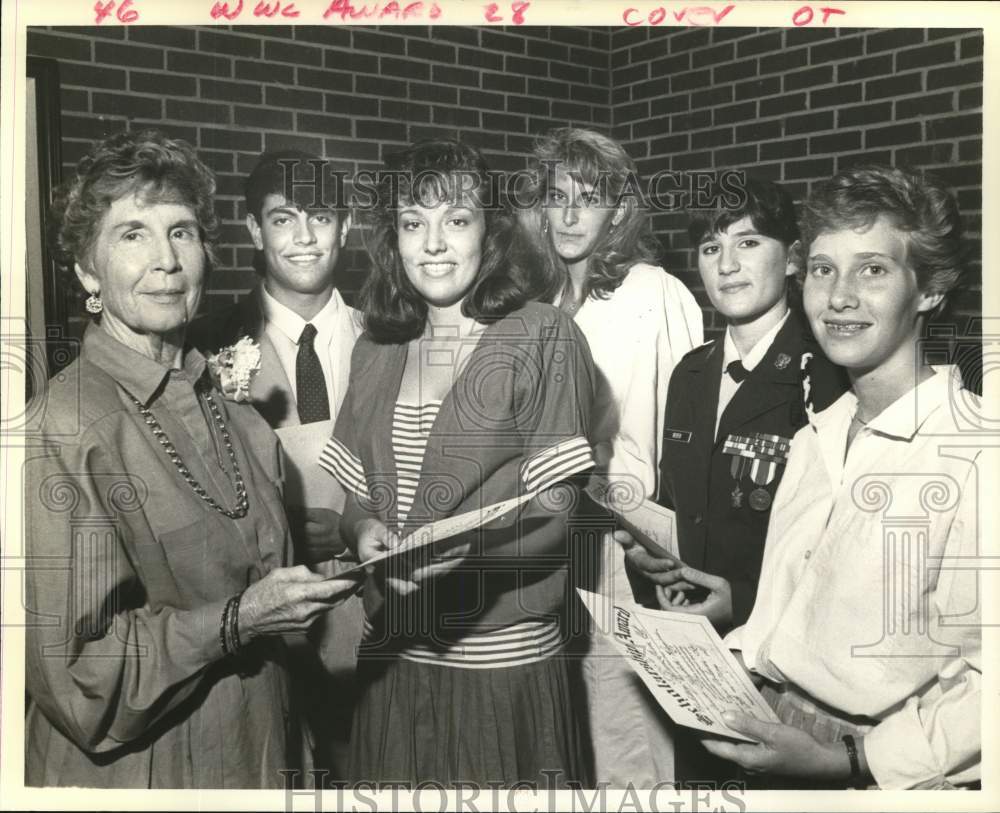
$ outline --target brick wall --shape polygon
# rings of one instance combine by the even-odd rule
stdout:
[[[954,299],[959,335],[964,335],[970,318],[981,314],[981,227],[983,39],[981,30],[939,29],[820,29],[674,28],[638,27],[613,31],[611,69],[613,130],[647,177],[661,169],[684,171],[747,168],[755,174],[785,183],[800,201],[813,183],[853,164],[868,160],[932,170],[956,189],[976,258],[969,288]],[[667,212],[654,216],[654,226],[663,245],[665,266],[678,271],[702,302],[707,304],[684,229],[687,220],[683,213]],[[717,313],[706,316],[709,336],[722,331]]]
[[[28,53],[60,61],[64,166],[72,166],[93,140],[124,128],[154,124],[189,140],[219,175],[219,207],[225,226],[207,308],[230,301],[253,283],[241,198],[242,181],[262,148],[305,147],[339,160],[347,173],[376,167],[385,151],[428,135],[460,136],[481,147],[495,169],[523,168],[534,135],[556,125],[575,124],[610,131],[623,141],[646,177],[661,169],[688,171],[745,167],[788,184],[800,199],[814,181],[861,159],[904,164],[941,173],[957,190],[978,257],[981,228],[982,72],[983,37],[980,31],[908,29],[578,28],[342,27],[258,27],[35,28],[28,33]],[[654,216],[665,266],[680,275],[706,305],[683,229],[687,218],[679,211]],[[982,307],[979,263],[971,287],[956,300],[960,334]],[[355,290],[366,263],[355,232],[341,283]],[[709,335],[717,335],[721,327],[708,307],[705,320]]]
[[[336,167],[349,173],[377,167],[384,154],[422,136],[461,137],[482,148],[492,169],[523,169],[535,133],[570,124],[610,129],[608,60],[611,34],[607,29],[522,27],[516,30],[451,27],[265,27],[164,27],[31,29],[28,33],[28,54],[57,59],[61,65],[63,166],[68,171],[96,139],[123,129],[152,125],[189,140],[219,176],[219,212],[224,221],[219,268],[214,272],[204,307],[211,309],[253,286],[252,253],[243,223],[242,182],[263,149],[298,147],[337,159]],[[342,285],[354,290],[366,265],[357,232],[352,234]]]

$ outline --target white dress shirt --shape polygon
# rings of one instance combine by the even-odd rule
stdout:
[[[740,387],[743,382],[736,382],[727,371],[728,365],[734,361],[741,361],[745,370],[749,373],[757,366],[767,353],[778,333],[789,318],[790,310],[786,310],[785,314],[777,324],[759,339],[747,354],[741,357],[732,335],[732,327],[727,327],[724,340],[722,368],[723,374],[721,379],[715,429],[716,436],[722,415],[728,405]]]
[[[354,311],[345,304],[339,291],[335,289],[326,305],[309,321],[317,330],[314,345],[325,379],[331,418],[335,418],[345,394],[340,382],[346,381],[354,340],[361,331],[354,317]],[[262,284],[260,301],[266,325],[266,334],[272,343],[289,383],[292,397],[296,396],[296,364],[299,338],[307,322],[292,310],[279,302],[267,292]],[[349,347],[341,346],[346,339],[351,343]]]
[[[726,637],[729,647],[741,650],[748,667],[775,682],[789,683],[846,715],[862,715],[878,722],[863,739],[870,770],[880,789],[936,788],[980,778],[981,748],[980,715],[981,650],[978,576],[973,566],[959,559],[978,555],[979,445],[964,414],[980,414],[977,397],[961,389],[956,368],[938,367],[933,375],[861,428],[845,456],[847,434],[858,403],[850,391],[797,433],[771,515],[756,604],[746,624]]]
[[[612,479],[626,477],[641,486],[643,498],[656,495],[667,391],[671,371],[682,356],[703,342],[702,313],[693,296],[682,282],[659,267],[640,263],[633,266],[620,287],[604,300],[588,296],[575,316],[575,321],[587,338],[598,375],[592,432],[598,469]]]

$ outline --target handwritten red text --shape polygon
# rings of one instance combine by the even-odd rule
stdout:
[[[664,7],[656,7],[647,13],[644,20],[639,9],[632,7],[626,9],[623,14],[623,21],[630,26],[637,26],[645,23],[655,26],[662,24],[668,19],[668,14],[674,21],[692,26],[700,26],[717,25],[736,7],[731,4],[717,11],[712,7],[705,6],[691,7],[686,6],[678,10],[669,10]]]
[[[812,23],[815,13],[813,7],[809,6],[803,6],[796,11],[792,18],[793,25],[800,27]],[[821,7],[817,9],[822,15],[822,24],[826,25],[831,15],[836,14],[843,15],[847,12],[841,9],[826,7]]]
[[[531,4],[525,0],[511,3],[511,10],[512,14],[511,21],[516,25],[522,25],[525,21],[525,13]],[[489,3],[484,8],[484,12],[486,20],[491,23],[504,22],[504,17],[500,15],[499,3]]]
[[[118,22],[124,24],[128,24],[137,20],[139,16],[138,11],[133,8],[133,0],[124,0],[116,6],[115,0],[107,0],[107,2],[97,1],[94,6],[95,16],[95,24],[101,24],[113,11]]]
[[[394,0],[384,5],[378,3],[366,4],[356,7],[347,0],[333,0],[323,14],[324,20],[338,14],[342,20],[362,18],[369,18],[403,20],[414,18],[426,17],[433,20],[439,18],[442,12],[440,7],[435,1],[428,4],[424,2],[411,2],[403,6]]]
[[[221,16],[228,20],[232,21],[242,13],[243,7],[243,0],[237,0],[236,4],[231,9],[229,2],[216,1],[213,5],[210,12],[211,19],[219,19]]]
[[[265,17],[272,18],[279,15],[288,18],[294,18],[299,17],[300,13],[296,8],[294,2],[287,3],[277,2],[268,2],[261,0],[257,4],[253,12],[255,17]]]

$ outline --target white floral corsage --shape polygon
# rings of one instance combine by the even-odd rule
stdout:
[[[260,371],[261,352],[258,344],[248,336],[244,336],[234,344],[224,348],[206,359],[209,371],[218,382],[221,391],[225,398],[237,402],[249,401],[249,388],[254,375]]]

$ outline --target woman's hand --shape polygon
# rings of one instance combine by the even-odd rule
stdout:
[[[374,518],[366,518],[356,523],[353,530],[356,543],[358,560],[363,563],[385,552],[398,546],[401,541],[400,535],[387,528],[385,524]]]
[[[258,636],[307,631],[317,615],[330,609],[358,589],[362,583],[359,578],[328,579],[311,571],[303,565],[273,570],[262,579],[248,587],[242,596],[239,609],[239,629],[241,642],[246,643]]]
[[[727,579],[682,565],[673,570],[665,572],[664,579],[671,579],[672,588],[657,585],[656,592],[661,608],[682,612],[702,615],[708,618],[717,629],[727,629],[732,626],[733,620],[732,588]],[[699,600],[692,600],[687,597],[691,591],[700,588],[704,594]],[[682,600],[677,600],[677,593],[682,595]]]
[[[851,777],[850,763],[843,743],[821,743],[809,734],[797,728],[779,723],[763,722],[741,712],[724,712],[723,719],[727,726],[759,741],[758,743],[736,743],[711,737],[701,737],[705,748],[715,755],[734,762],[753,773],[767,773],[843,781]],[[867,764],[863,757],[863,739],[858,738],[858,748],[863,774],[867,774]]]

